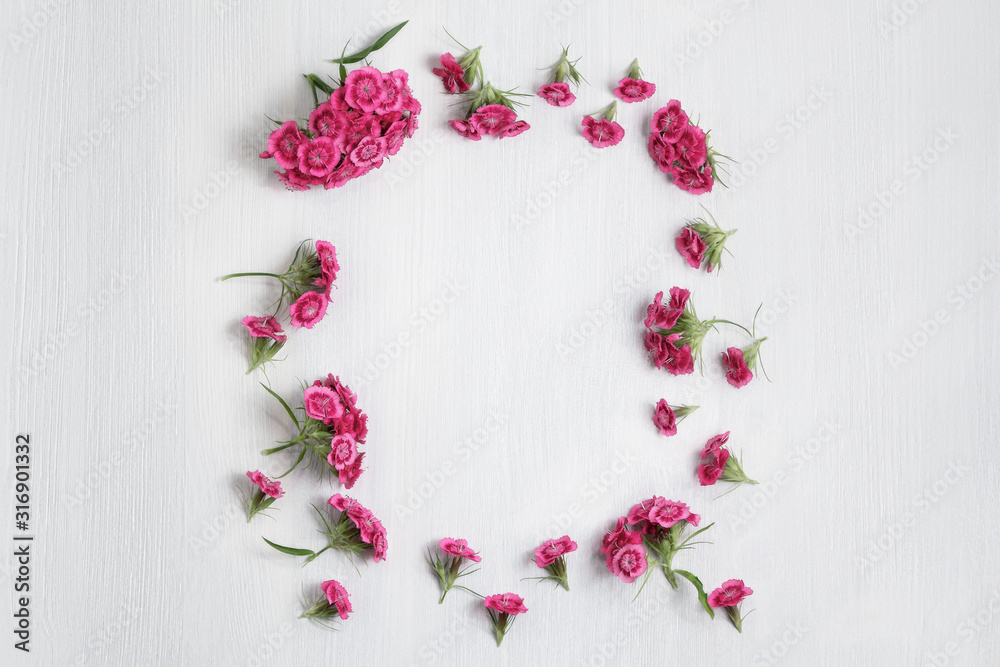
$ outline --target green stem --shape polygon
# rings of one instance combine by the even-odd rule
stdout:
[[[734,322],[724,319],[719,318],[715,318],[706,322],[706,324],[713,325],[717,323],[723,323],[731,325],[739,328],[746,332],[749,336],[753,337],[753,333],[744,326]]]
[[[277,279],[283,281],[283,276],[277,274],[260,272],[248,272],[244,273],[236,273],[227,275],[221,278],[221,282],[231,278],[260,276],[265,277],[272,277]]]

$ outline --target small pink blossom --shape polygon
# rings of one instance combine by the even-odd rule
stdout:
[[[491,104],[480,107],[471,116],[470,121],[479,131],[480,133],[484,132],[492,136],[498,135],[509,125],[516,121],[516,113],[511,109],[501,104]]]
[[[701,237],[694,230],[689,227],[684,227],[676,239],[676,246],[679,252],[691,267],[696,269],[700,268],[703,259],[706,246]]]
[[[747,365],[744,359],[744,353],[740,348],[730,347],[723,354],[723,363],[726,369],[726,377],[729,384],[736,388],[741,388],[750,382],[754,375]]]
[[[323,182],[323,180],[301,172],[296,168],[291,168],[284,172],[278,171],[274,172],[285,185],[286,189],[293,191],[304,191],[309,189],[311,185],[317,185]]]
[[[468,545],[467,541],[464,539],[442,538],[439,543],[440,548],[446,553],[452,556],[467,559],[474,562],[481,562],[481,557],[472,549]]]
[[[380,562],[386,560],[387,550],[387,535],[385,530],[381,523],[377,523],[377,528],[373,534],[371,543],[374,551],[373,556],[375,562]]]
[[[576,96],[572,93],[568,84],[564,82],[557,82],[540,86],[537,94],[549,104],[553,106],[564,107],[569,106],[576,100]]]
[[[627,103],[632,103],[642,101],[652,96],[655,92],[656,88],[655,84],[639,79],[625,77],[618,82],[617,88],[613,91],[615,96]]]
[[[629,544],[616,551],[611,561],[611,571],[625,583],[632,583],[647,571],[648,563],[645,549],[639,544]]]
[[[341,153],[333,138],[321,136],[300,145],[298,149],[299,161],[299,170],[309,175],[320,178],[326,178],[340,161]]]
[[[484,601],[485,607],[503,613],[510,615],[515,615],[527,612],[528,610],[524,604],[524,599],[514,593],[506,593],[487,596]]]
[[[678,156],[674,144],[668,143],[657,133],[650,134],[648,145],[648,149],[651,157],[657,165],[661,172],[668,174]]]
[[[667,358],[663,365],[670,374],[677,376],[693,373],[694,367],[694,361],[692,352],[689,344],[685,343],[680,347],[676,346],[677,341],[681,338],[680,334],[672,334],[665,337],[665,341],[667,353]]]
[[[449,120],[449,125],[462,136],[471,140],[476,141],[481,140],[482,136],[479,131],[478,127],[468,120]]]
[[[328,504],[335,509],[342,512],[346,512],[352,508],[360,506],[360,504],[352,498],[338,493],[330,497],[328,501]]]
[[[344,407],[337,393],[329,387],[314,384],[304,390],[304,408],[306,413],[310,418],[329,423],[341,417],[344,413]]]
[[[299,157],[298,152],[299,146],[308,140],[300,131],[295,121],[287,121],[271,133],[268,140],[267,157],[274,157],[279,166],[285,169],[294,169],[299,167]]]
[[[291,325],[295,327],[311,329],[317,323],[322,320],[325,315],[329,301],[325,295],[310,290],[301,295],[290,307]]]
[[[336,279],[337,273],[340,269],[336,254],[336,248],[331,243],[321,240],[317,240],[315,246],[318,260],[320,264],[321,276],[317,283],[318,285],[327,287],[327,294],[329,294],[329,289]]]
[[[277,319],[271,316],[260,317],[248,316],[242,319],[242,323],[246,328],[251,336],[255,338],[270,338],[280,343],[286,342],[287,338],[284,333],[280,324]]]
[[[664,528],[670,528],[681,521],[686,521],[696,527],[700,520],[699,516],[691,512],[689,507],[685,503],[654,497],[653,502],[648,511],[648,523]]]
[[[567,535],[556,539],[551,539],[547,540],[541,545],[534,550],[535,562],[538,567],[544,568],[552,564],[560,557],[568,553],[575,552],[578,548],[578,544]]]
[[[711,192],[714,184],[714,179],[712,175],[712,168],[710,164],[706,164],[701,170],[693,169],[675,165],[671,169],[670,173],[676,185],[683,190],[695,194],[702,194]]]
[[[653,421],[663,436],[674,436],[677,432],[676,415],[665,399],[660,399],[657,403],[654,412],[654,416]]]
[[[264,494],[272,498],[281,498],[284,494],[280,482],[276,480],[272,480],[258,471],[247,471],[246,475]]]
[[[743,580],[732,579],[723,583],[721,587],[714,590],[708,596],[709,605],[714,608],[736,606],[746,598],[753,594],[753,590],[745,585]]]
[[[601,553],[605,554],[607,567],[613,571],[612,565],[612,561],[617,551],[626,546],[631,545],[641,544],[642,540],[641,532],[629,530],[626,517],[620,517],[617,521],[615,528],[604,536],[600,550]]]
[[[315,109],[310,115],[308,125],[309,129],[315,136],[336,138],[343,135],[351,125],[347,115],[341,111],[335,110],[329,102],[325,102]]]
[[[345,94],[345,100],[349,106],[370,113],[375,111],[383,101],[386,93],[383,75],[377,68],[366,66],[353,71],[348,74],[344,82]]]
[[[593,145],[598,148],[608,147],[617,145],[622,139],[624,135],[624,129],[617,122],[608,120],[603,118],[597,119],[591,116],[585,116],[582,121],[583,130],[582,133],[585,139]]]
[[[451,53],[446,53],[440,56],[441,67],[432,69],[433,74],[441,78],[443,84],[446,92],[453,93],[462,93],[468,91],[470,86],[464,79],[464,70]]]
[[[322,583],[321,588],[327,597],[328,603],[336,608],[342,620],[347,620],[349,617],[349,613],[353,611],[347,590],[338,582],[334,580],[330,580]]]

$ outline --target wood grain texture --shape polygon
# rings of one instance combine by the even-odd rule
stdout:
[[[34,636],[30,656],[3,646],[4,665],[290,665],[613,664],[796,665],[987,664],[1000,652],[996,463],[997,207],[997,8],[989,2],[850,1],[828,4],[750,0],[659,3],[513,0],[502,3],[159,2],[10,2],[2,6],[3,223],[5,439],[30,432],[34,447]],[[281,269],[303,238],[325,238],[337,245],[343,268],[329,317],[313,331],[297,332],[268,376],[282,395],[331,371],[352,385],[371,419],[367,470],[354,491],[389,527],[389,561],[354,571],[345,559],[327,554],[306,568],[262,543],[315,544],[309,503],[323,503],[336,487],[296,473],[273,521],[244,521],[236,487],[246,469],[282,470],[258,452],[288,432],[280,410],[246,370],[239,318],[264,308],[275,294],[265,281],[218,282],[228,271]],[[404,18],[411,22],[372,63],[406,70],[424,110],[418,135],[382,170],[337,191],[285,192],[259,154],[273,118],[305,115],[310,96],[299,75]],[[711,587],[738,576],[755,589],[744,635],[700,612],[690,587],[674,593],[655,577],[640,598],[606,572],[596,551],[601,535],[632,503],[653,493],[686,501],[714,526],[709,544],[677,558]],[[570,44],[588,81],[574,106],[559,110],[534,99],[523,115],[533,128],[517,140],[466,142],[444,125],[453,112],[430,68],[439,53],[455,49],[440,27],[483,48],[488,78],[502,87],[536,88],[562,42]],[[706,374],[675,378],[652,368],[641,349],[642,311],[655,292],[679,284],[691,289],[700,314],[749,321],[759,303],[770,379],[735,392],[720,377],[716,354],[743,339],[728,330],[708,338]],[[646,129],[653,109],[677,97],[738,163],[730,187],[697,199],[669,185],[646,157]],[[520,591],[530,610],[497,651],[479,601],[455,591],[441,607],[423,550],[442,536],[465,537],[484,553],[484,568],[468,584],[483,593]],[[579,138],[580,116],[610,103],[612,86],[636,55],[658,91],[653,101],[619,108],[626,140],[600,152]],[[720,275],[695,272],[672,250],[673,235],[703,205],[737,234]],[[709,436],[727,430],[759,485],[720,497],[694,479],[697,451]],[[337,634],[298,620],[300,596],[332,577],[350,588],[356,612]],[[582,545],[570,560],[571,593],[528,581],[537,542],[566,533]],[[669,441],[651,426],[652,405],[660,398],[702,406]],[[1,496],[3,539],[10,540],[11,493]],[[0,609],[10,620],[14,594],[3,594]],[[11,586],[9,556],[0,575]]]

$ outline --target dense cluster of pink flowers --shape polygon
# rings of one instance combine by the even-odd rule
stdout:
[[[722,434],[711,437],[701,451],[701,463],[697,470],[697,476],[701,485],[706,486],[713,485],[720,480],[729,482],[758,484],[755,480],[750,479],[743,470],[741,462],[726,446],[731,432],[728,431]]]
[[[439,61],[441,66],[432,70],[441,79],[446,93],[462,95],[464,99],[462,105],[466,110],[462,118],[449,120],[449,124],[459,135],[478,142],[484,136],[493,136],[502,139],[519,135],[530,128],[528,122],[518,119],[515,107],[519,104],[512,99],[522,95],[509,91],[500,90],[484,79],[480,55],[481,47],[467,50],[458,60],[450,53],[443,54]]]
[[[649,154],[661,171],[671,176],[675,184],[683,190],[696,194],[703,194],[712,190],[715,180],[719,179],[718,158],[725,158],[711,148],[708,134],[692,122],[678,100],[670,100],[667,105],[654,113],[651,123],[651,133],[648,145]]]
[[[412,137],[416,129],[421,106],[413,95],[408,83],[408,74],[400,69],[384,73],[371,65],[349,72],[341,85],[329,93],[329,98],[311,111],[306,128],[293,121],[284,122],[270,134],[266,150],[259,157],[267,159],[273,158],[281,169],[275,172],[288,189],[299,191],[320,185],[328,189],[339,187],[382,166],[384,161],[398,152],[406,139]],[[316,80],[310,79],[315,92]]]
[[[298,430],[297,436],[281,442],[277,446],[264,451],[265,456],[294,447],[301,447],[301,453],[289,472],[305,461],[310,467],[321,468],[326,464],[326,470],[336,475],[340,483],[348,489],[352,488],[363,471],[364,453],[358,450],[358,445],[365,443],[368,432],[368,416],[357,406],[357,395],[336,376],[329,374],[325,380],[317,380],[303,391],[303,408],[306,417],[300,420],[284,399],[266,387],[267,391],[278,401],[293,420]]]

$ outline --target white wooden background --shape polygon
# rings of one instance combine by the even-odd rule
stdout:
[[[3,558],[4,665],[361,665],[556,664],[561,665],[990,664],[1000,651],[997,479],[997,193],[998,11],[994,3],[916,0],[635,2],[540,1],[476,2],[88,2],[15,0],[0,8],[3,224],[4,439],[30,432],[33,444],[33,652],[13,651],[11,557]],[[288,477],[276,520],[243,521],[236,489],[246,469],[281,470],[258,452],[288,434],[288,423],[246,368],[239,321],[275,296],[267,282],[218,282],[225,272],[281,269],[304,237],[335,243],[343,268],[330,315],[316,330],[296,333],[269,378],[282,395],[331,371],[350,383],[371,419],[367,472],[353,490],[389,527],[389,562],[362,565],[360,577],[335,553],[306,566],[266,548],[260,536],[295,545],[318,545],[308,503],[322,503],[337,487],[301,474]],[[334,72],[322,61],[406,18],[411,24],[372,62],[383,69],[405,68],[424,108],[419,134],[386,167],[341,190],[288,194],[258,158],[273,118],[304,116],[311,102],[301,72]],[[755,589],[744,634],[701,613],[690,586],[674,593],[656,576],[640,597],[605,571],[596,546],[614,518],[653,493],[685,501],[715,525],[709,544],[677,558],[712,586],[738,576]],[[487,75],[496,84],[532,91],[567,42],[590,83],[568,110],[533,101],[523,115],[533,128],[519,139],[470,143],[446,129],[452,110],[430,68],[450,44],[441,26],[482,51]],[[736,392],[721,380],[715,354],[744,340],[731,331],[709,338],[707,375],[675,378],[652,368],[641,345],[643,308],[658,289],[692,288],[699,313],[748,321],[760,303],[770,378]],[[697,198],[668,185],[645,154],[651,111],[676,96],[738,163],[731,187]],[[465,537],[484,554],[483,569],[466,583],[484,593],[519,591],[530,610],[497,651],[481,603],[457,591],[440,607],[436,580],[423,563],[424,548],[443,536]],[[652,102],[620,108],[626,139],[616,149],[594,150],[577,134],[581,115],[607,105],[612,87],[635,55],[659,91]],[[672,237],[701,204],[737,233],[721,275],[691,271],[672,248]],[[694,480],[698,449],[710,435],[726,430],[760,484],[720,498]],[[356,612],[337,634],[298,620],[301,593],[335,577],[351,590]],[[519,579],[538,574],[528,559],[539,540],[568,532],[582,547],[570,559],[571,593]],[[649,416],[660,397],[703,406],[670,440],[657,435]],[[12,533],[12,454],[4,459],[3,540]]]

